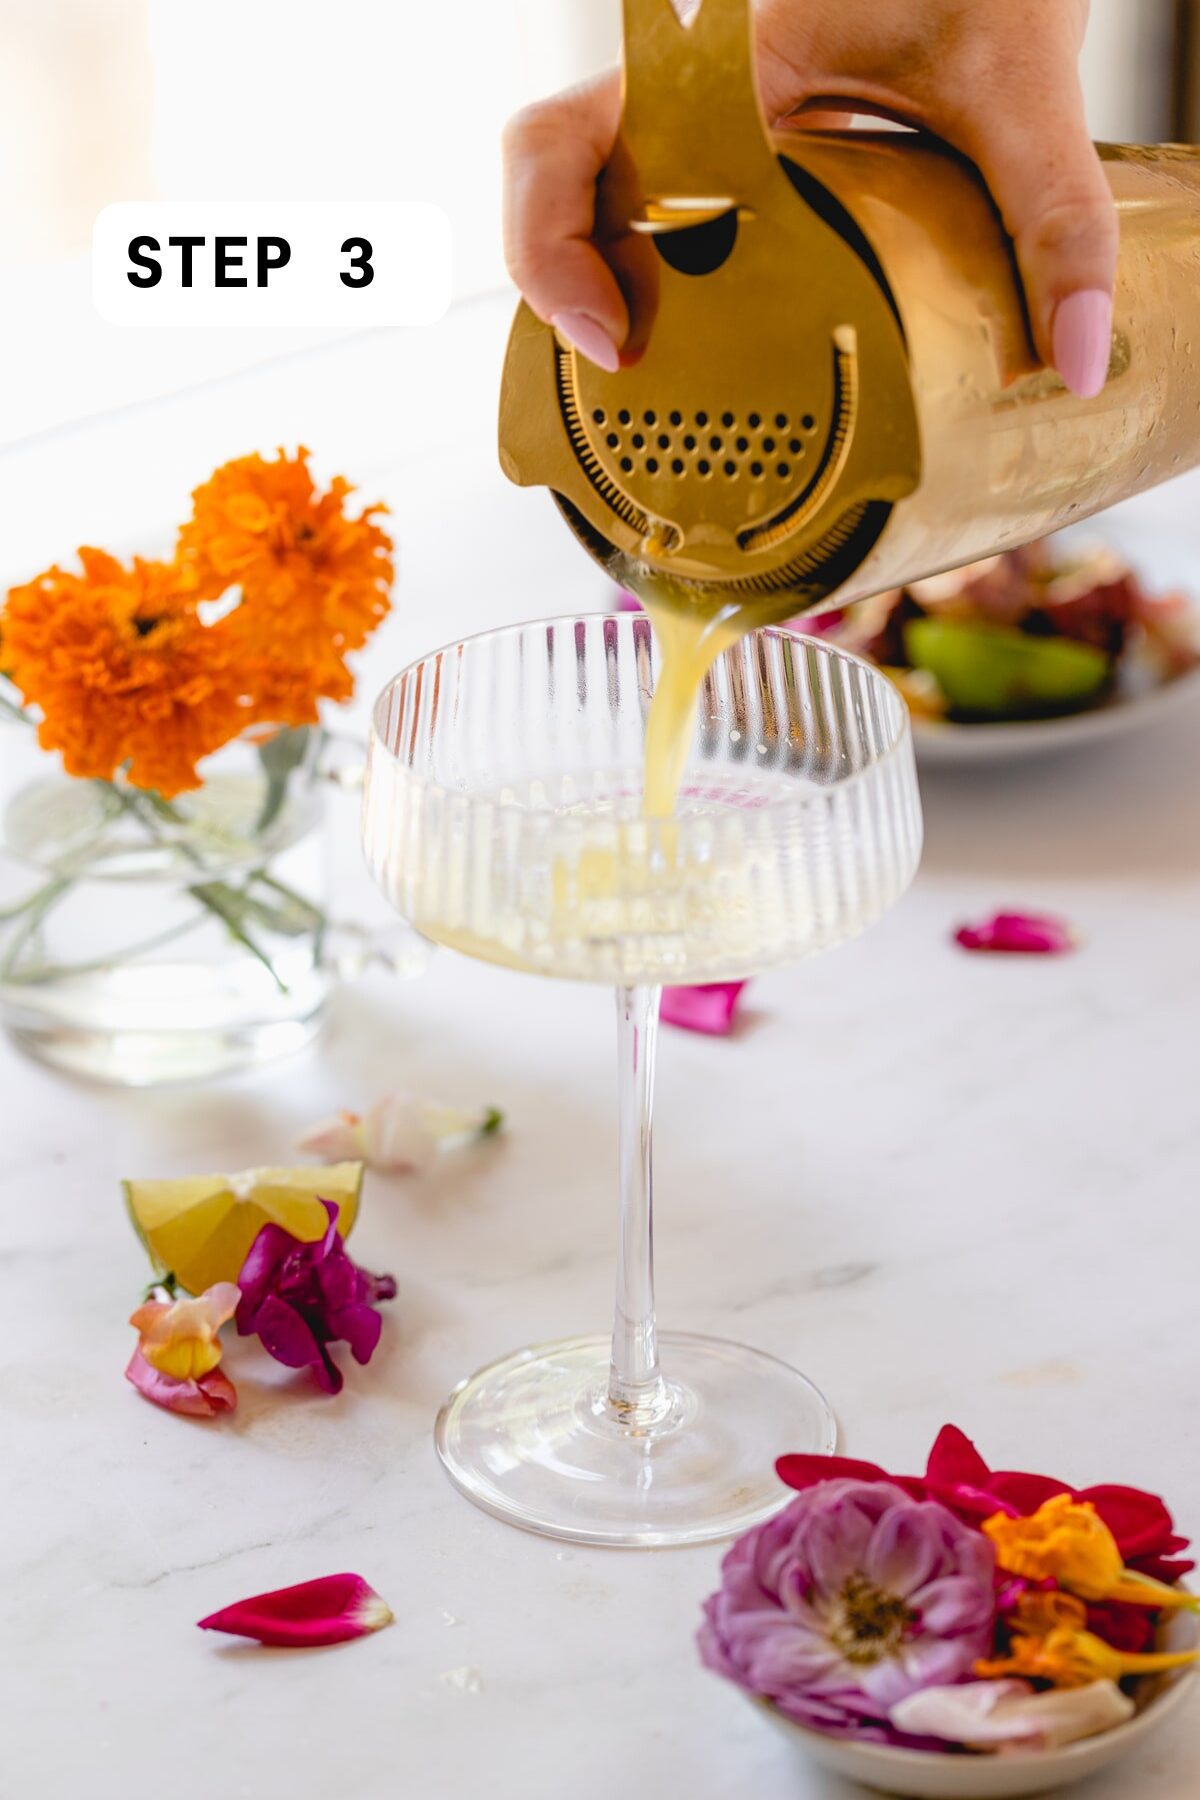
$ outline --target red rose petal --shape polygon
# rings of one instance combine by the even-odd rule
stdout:
[[[929,1454],[925,1476],[929,1482],[940,1485],[964,1485],[981,1489],[986,1483],[990,1473],[987,1465],[971,1440],[956,1426],[947,1423],[940,1431]]]
[[[991,1470],[970,1439],[955,1426],[943,1426],[930,1453],[924,1478],[891,1474],[872,1464],[834,1456],[786,1455],[778,1459],[775,1469],[783,1482],[801,1491],[822,1481],[844,1477],[893,1483],[914,1497],[938,1500],[966,1523],[977,1525],[996,1512],[1028,1517],[1053,1495],[1066,1493],[1078,1501],[1091,1502],[1112,1533],[1126,1565],[1171,1586],[1195,1566],[1189,1559],[1176,1560],[1178,1552],[1188,1549],[1190,1540],[1177,1534],[1168,1508],[1158,1496],[1121,1484],[1102,1484],[1077,1491],[1061,1480],[1031,1472]]]
[[[1159,1553],[1168,1545],[1180,1548],[1186,1547],[1186,1540],[1174,1543],[1172,1518],[1165,1504],[1160,1497],[1122,1485],[1100,1484],[1079,1491],[1079,1499],[1091,1502],[1120,1545],[1126,1561],[1135,1555]]]
[[[394,1616],[381,1598],[358,1574],[342,1573],[316,1579],[242,1600],[200,1620],[199,1627],[254,1639],[266,1645],[281,1647],[315,1647],[351,1640],[391,1624]]]
[[[844,1457],[802,1453],[785,1454],[777,1459],[775,1466],[777,1475],[786,1484],[800,1491],[824,1481],[839,1479],[852,1479],[862,1481],[889,1481],[893,1479],[879,1465]]]

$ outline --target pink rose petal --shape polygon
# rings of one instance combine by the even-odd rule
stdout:
[[[732,1027],[737,1003],[746,981],[663,987],[660,1016],[664,1022],[679,1028],[710,1035],[727,1035]]]
[[[237,1403],[236,1388],[217,1368],[196,1379],[177,1379],[153,1367],[139,1350],[135,1351],[125,1371],[126,1377],[145,1398],[169,1410],[197,1417],[210,1417],[220,1413],[233,1411]]]
[[[974,951],[1027,954],[1061,954],[1076,948],[1076,940],[1071,929],[1064,921],[1049,915],[1000,912],[976,925],[964,925],[955,932],[955,941],[963,948]]]
[[[375,1631],[393,1622],[391,1609],[361,1576],[342,1572],[241,1600],[198,1621],[199,1628],[255,1639],[264,1644],[279,1647],[314,1647],[347,1641]]]

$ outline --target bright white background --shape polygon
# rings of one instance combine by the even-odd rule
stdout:
[[[93,216],[109,201],[135,198],[432,199],[447,208],[455,228],[457,294],[466,299],[504,284],[499,225],[499,134],[504,120],[519,104],[605,65],[618,50],[620,0],[129,0],[0,0],[0,446],[13,445],[61,425],[296,351],[331,334],[296,330],[129,334],[98,321],[90,304],[87,253]],[[1093,129],[1098,136],[1138,138],[1162,135],[1170,0],[1096,0],[1085,66]]]
[[[618,0],[206,0],[0,0],[0,444],[12,444],[52,427],[296,350],[331,335],[301,329],[132,335],[102,323],[92,312],[87,256],[93,217],[105,203],[123,199],[427,199],[445,206],[454,224],[457,294],[467,298],[503,284],[499,215],[499,137],[505,118],[522,103],[611,60],[618,44]]]

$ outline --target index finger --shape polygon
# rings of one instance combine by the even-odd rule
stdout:
[[[535,313],[546,322],[556,325],[585,355],[615,368],[617,351],[630,329],[627,307],[615,276],[594,244],[596,182],[614,147],[621,114],[620,72],[615,70],[527,109],[512,119],[504,134],[504,232],[506,261],[511,275]]]

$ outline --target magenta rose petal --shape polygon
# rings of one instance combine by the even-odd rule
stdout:
[[[393,1622],[392,1611],[360,1575],[342,1572],[241,1600],[198,1621],[199,1628],[250,1638],[263,1644],[278,1647],[315,1647],[347,1641],[374,1632]]]
[[[291,1368],[311,1368],[319,1384],[329,1392],[339,1392],[343,1379],[302,1315],[275,1295],[267,1297],[253,1317],[252,1328],[271,1357]]]
[[[351,1305],[343,1311],[330,1315],[330,1323],[338,1339],[346,1343],[355,1361],[362,1365],[368,1363],[378,1344],[382,1329],[382,1316],[365,1303]]]
[[[861,1561],[865,1573],[880,1586],[906,1598],[929,1582],[939,1561],[940,1544],[927,1529],[922,1512],[915,1508],[911,1510],[896,1509],[882,1517],[875,1526]]]
[[[728,1035],[733,1025],[736,1007],[741,993],[747,983],[742,981],[688,986],[667,986],[662,990],[661,1015],[662,1021],[678,1028],[709,1035]]]
[[[852,1500],[841,1499],[827,1507],[816,1504],[806,1537],[806,1565],[812,1584],[820,1589],[837,1590],[847,1578],[866,1566],[876,1522],[867,1510],[855,1505]]]
[[[919,1613],[923,1626],[935,1636],[961,1627],[964,1620],[974,1616],[975,1623],[986,1623],[989,1609],[981,1604],[978,1579],[957,1575],[934,1580],[906,1596]]]
[[[1068,923],[1050,915],[999,912],[976,924],[960,926],[955,933],[955,941],[964,949],[981,952],[1027,954],[1063,954],[1075,948],[1077,941]]]

